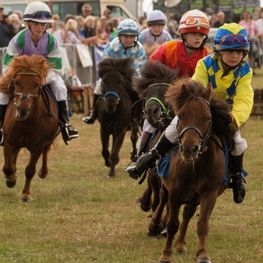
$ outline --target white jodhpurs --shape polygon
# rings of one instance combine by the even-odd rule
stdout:
[[[49,70],[46,80],[46,83],[49,84],[52,91],[57,101],[67,101],[67,89],[63,80],[59,74],[53,70]]]
[[[9,100],[9,94],[8,93],[4,93],[0,92],[0,105],[7,105]]]
[[[156,130],[157,129],[153,128],[147,120],[148,119],[145,119],[143,125],[143,131],[148,133],[152,133],[153,134]]]
[[[101,82],[102,82],[101,78],[97,80],[95,86],[94,91],[93,91],[95,95],[101,95],[102,93],[101,86]]]
[[[165,129],[164,134],[165,132],[165,136],[171,143],[175,144],[178,136],[177,125],[178,121],[178,117],[176,116],[175,116],[169,126]]]
[[[240,130],[237,130],[233,137],[235,145],[234,144],[234,148],[231,152],[232,155],[234,156],[238,156],[244,153],[244,152],[248,147],[246,140],[243,138],[241,136]]]

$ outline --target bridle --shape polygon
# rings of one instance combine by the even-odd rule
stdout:
[[[11,82],[9,86],[9,89],[13,89],[13,102],[16,108],[16,115],[19,120],[23,120],[27,119],[31,111],[30,103],[30,99],[33,98],[39,97],[41,93],[41,88],[42,90],[43,85],[41,84],[36,87],[36,92],[34,93],[30,93],[18,92],[16,91],[15,82],[15,77],[18,75],[23,75],[40,76],[36,73],[32,72],[20,72],[16,74],[14,78]],[[26,107],[21,108],[21,103],[18,102],[18,98],[19,100],[19,101],[24,103],[28,106]],[[13,87],[11,87],[12,85],[13,83]]]
[[[171,120],[172,120],[170,107],[166,107],[162,101],[157,97],[153,96],[154,97],[150,97],[145,103],[144,108],[144,114],[147,115],[146,113],[146,109],[150,102],[154,101],[155,102],[159,105],[161,109],[160,120],[164,119]],[[169,87],[169,84],[167,83],[155,83],[150,85],[146,88],[149,88],[157,86]]]
[[[195,158],[198,158],[199,154],[200,155],[207,150],[207,143],[211,135],[212,127],[213,124],[212,119],[208,121],[208,126],[205,133],[203,135],[202,132],[196,127],[191,125],[187,126],[180,131],[179,127],[180,119],[180,117],[177,124],[178,135],[177,139],[177,143],[179,147],[179,152],[182,153],[183,153],[183,145],[181,141],[182,138],[185,133],[191,130],[193,130],[199,137],[200,138],[199,143],[196,150]],[[203,102],[208,106],[208,107],[210,111],[210,103],[205,99],[201,97],[197,97],[193,99],[199,100]]]

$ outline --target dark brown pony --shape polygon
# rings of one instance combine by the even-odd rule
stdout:
[[[162,182],[168,192],[168,196],[169,215],[167,225],[167,239],[165,247],[160,258],[160,263],[172,263],[173,239],[179,229],[179,235],[176,241],[175,247],[177,252],[184,252],[186,249],[186,233],[189,221],[195,213],[197,207],[200,203],[200,208],[197,226],[198,242],[197,256],[196,263],[211,263],[206,248],[206,242],[210,218],[218,196],[223,192],[226,187],[224,184],[224,177],[226,170],[224,147],[221,139],[225,138],[229,145],[233,132],[230,125],[231,121],[228,106],[225,102],[217,100],[213,95],[211,88],[205,88],[188,78],[176,81],[168,90],[165,98],[173,107],[179,119],[177,127],[178,133],[177,143],[179,147],[178,153],[172,154],[168,178],[162,178]],[[162,207],[162,199],[160,204],[154,213],[149,226],[149,230],[154,232],[160,229],[161,220],[159,206]],[[179,225],[179,213],[181,205],[185,205],[184,207],[182,223]]]
[[[149,151],[155,144],[163,131],[171,121],[174,115],[172,108],[165,100],[165,94],[170,84],[177,79],[177,71],[171,69],[159,62],[155,61],[149,61],[144,66],[141,73],[141,77],[136,80],[136,89],[144,103],[143,108],[145,117],[147,120],[156,130],[149,144]],[[145,190],[139,200],[141,209],[148,212],[151,208],[153,212],[159,203],[159,197],[161,184],[160,179],[156,172],[156,169],[149,169],[147,175],[147,185]]]
[[[115,168],[119,161],[119,153],[123,143],[127,131],[131,132],[130,136],[132,145],[131,158],[132,159],[136,156],[137,152],[136,144],[138,139],[140,118],[141,106],[137,93],[132,86],[133,84],[132,79],[134,74],[134,70],[132,66],[132,59],[106,58],[99,65],[98,74],[102,80],[102,84],[103,99],[100,99],[97,104],[98,115],[98,119],[100,123],[100,134],[102,146],[102,154],[106,166],[110,168],[108,176],[111,177],[115,175]],[[111,151],[109,150],[110,142],[110,137],[112,137],[112,144]]]
[[[25,169],[25,175],[26,179],[24,187],[21,194],[21,200],[26,201],[30,200],[30,184],[36,170],[36,164],[42,154],[42,165],[38,174],[40,178],[45,178],[48,172],[47,161],[48,152],[54,140],[59,133],[59,127],[57,103],[50,93],[44,89],[45,79],[50,66],[45,58],[39,55],[27,56],[24,55],[14,58],[10,65],[7,73],[2,81],[3,87],[8,87],[9,82],[10,94],[11,98],[8,104],[3,125],[4,139],[3,147],[4,159],[3,171],[6,178],[6,183],[8,187],[14,187],[16,183],[16,163],[19,152],[22,148],[26,148],[30,153],[30,159]]]

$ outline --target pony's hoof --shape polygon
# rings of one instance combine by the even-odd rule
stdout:
[[[198,256],[196,263],[212,263],[209,257],[205,256]]]
[[[148,235],[151,236],[155,236],[159,235],[162,231],[163,229],[163,225],[162,223],[158,224],[158,225],[151,222],[150,222],[149,226],[148,230],[149,229]]]
[[[9,188],[13,188],[16,184],[16,181],[11,181],[7,180],[6,182],[6,186]]]
[[[172,263],[172,258],[170,257],[164,256],[162,255],[159,260],[159,263]]]
[[[26,194],[22,195],[21,195],[20,199],[22,203],[26,203],[32,200],[31,196],[29,195],[24,195]]]

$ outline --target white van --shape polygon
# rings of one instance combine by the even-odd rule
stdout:
[[[59,14],[63,20],[67,14],[80,15],[81,13],[81,8],[84,3],[89,3],[92,7],[94,15],[101,17],[104,10],[109,9],[111,10],[111,14],[115,17],[131,18],[134,16],[129,11],[124,5],[124,0],[113,0],[115,1],[107,0],[74,0],[76,1],[68,0],[41,0],[44,2],[48,3],[50,7],[53,14]],[[4,13],[7,14],[13,11],[19,11],[24,12],[25,8],[28,3],[35,0],[0,0],[0,5],[4,7]]]

